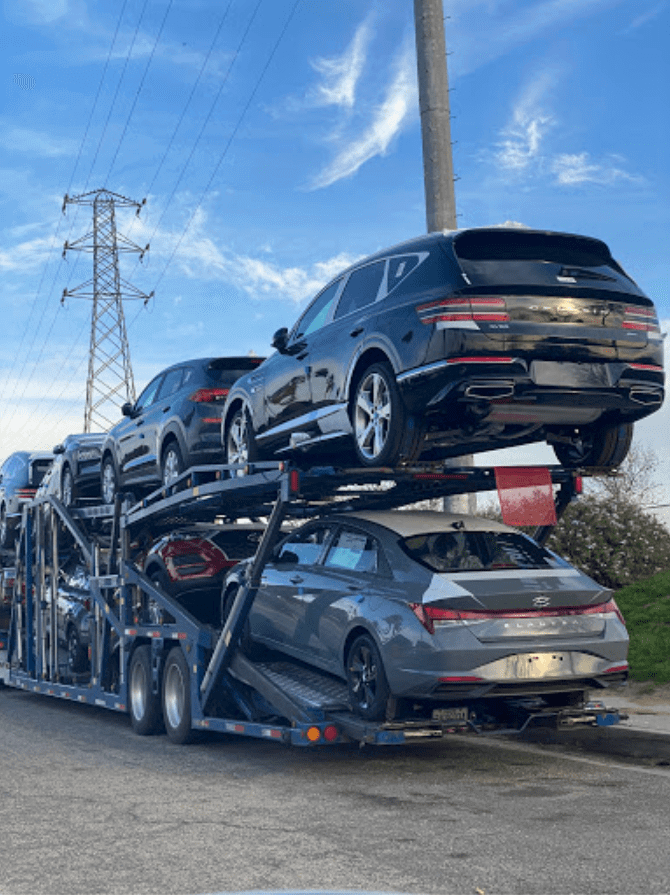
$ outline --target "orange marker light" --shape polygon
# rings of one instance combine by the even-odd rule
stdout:
[[[321,737],[321,733],[318,727],[310,727],[306,733],[307,739],[311,742],[317,742]]]

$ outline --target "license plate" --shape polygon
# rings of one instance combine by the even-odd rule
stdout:
[[[465,722],[467,723],[469,716],[467,707],[453,707],[451,708],[444,708],[434,709],[432,715],[433,720],[440,723]]]
[[[599,388],[608,387],[612,384],[609,380],[607,364],[560,362],[534,361],[531,365],[531,376],[536,385],[575,388]]]

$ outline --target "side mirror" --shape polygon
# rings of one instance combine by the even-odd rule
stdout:
[[[53,449],[53,453],[56,455],[62,454],[65,452],[65,448],[63,444],[57,444]]]
[[[127,402],[122,405],[121,410],[123,416],[132,417],[133,415],[134,408],[133,403]]]
[[[288,330],[286,327],[282,327],[275,332],[272,341],[272,346],[281,353],[285,352],[288,341]]]

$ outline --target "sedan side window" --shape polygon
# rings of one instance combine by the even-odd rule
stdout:
[[[368,573],[375,573],[378,568],[378,545],[375,539],[364,533],[346,529],[342,529],[335,538],[328,552],[324,565],[329,568],[336,568]]]
[[[150,382],[148,386],[143,391],[137,401],[135,407],[135,411],[141,411],[153,403],[157,395],[158,388],[162,380],[163,374],[161,374]]]
[[[299,338],[315,331],[323,326],[327,321],[335,298],[339,290],[341,283],[341,278],[327,288],[316,298],[295,327],[295,338]]]
[[[318,562],[323,552],[324,546],[330,532],[330,527],[317,527],[305,532],[301,531],[292,536],[280,546],[279,558],[288,552],[297,556],[297,562],[302,565],[312,565]]]
[[[386,262],[382,260],[365,266],[352,272],[345,287],[335,315],[336,319],[372,304],[377,297],[384,273]]]

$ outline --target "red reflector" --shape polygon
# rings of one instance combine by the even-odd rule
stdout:
[[[633,369],[658,372],[663,372],[663,367],[658,365],[652,364],[647,364],[629,363],[627,366]]]
[[[583,480],[582,476],[577,476],[576,475],[574,480],[575,492],[577,494],[583,494]]]
[[[291,470],[289,474],[289,488],[292,494],[295,495],[299,494],[300,488],[300,476],[298,470]]]
[[[510,357],[486,356],[473,356],[471,357],[461,357],[449,359],[447,362],[450,364],[465,363],[476,363],[499,364],[508,364],[515,363],[517,359]]]
[[[463,675],[465,676],[457,676],[441,677],[437,680],[442,683],[465,683],[480,682],[486,679],[476,676]]]
[[[225,400],[230,390],[226,388],[201,388],[190,396],[190,400],[197,403],[208,402],[216,402]]]
[[[331,742],[337,739],[339,735],[338,728],[333,725],[329,725],[324,729],[323,734],[325,740]]]
[[[217,424],[221,423],[221,421],[220,417],[216,417],[212,418],[203,418],[202,422],[204,423]]]
[[[603,673],[607,674],[610,673],[618,673],[626,671],[629,669],[628,663],[623,663],[618,665],[612,666],[606,669]]]

